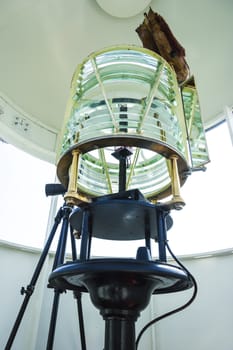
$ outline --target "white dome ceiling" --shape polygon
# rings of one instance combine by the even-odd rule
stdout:
[[[233,53],[232,26],[233,2],[229,0],[195,0],[163,0],[143,1],[140,8],[138,1],[130,1],[120,2],[120,7],[112,7],[112,16],[108,8],[103,9],[107,1],[81,0],[45,0],[37,1],[33,0],[9,1],[3,0],[0,4],[0,43],[1,47],[0,64],[0,121],[4,133],[5,127],[9,136],[9,128],[18,127],[19,138],[23,138],[27,128],[27,122],[33,121],[35,128],[24,138],[29,138],[31,145],[36,144],[39,148],[47,150],[53,154],[56,142],[56,137],[61,128],[72,76],[77,64],[92,52],[108,46],[123,44],[133,44],[142,46],[135,30],[142,21],[144,8],[149,3],[153,10],[162,15],[179,41],[186,50],[186,58],[192,73],[195,77],[198,89],[203,117],[206,125],[212,123],[223,111],[225,105],[232,106],[233,98],[231,83],[233,79],[232,61]],[[22,116],[23,130],[19,130],[20,115]],[[52,156],[41,155],[45,158],[52,159]],[[47,129],[51,134],[45,135]],[[125,12],[123,6],[125,2]]]

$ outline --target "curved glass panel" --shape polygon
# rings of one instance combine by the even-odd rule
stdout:
[[[201,116],[199,100],[197,90],[195,84],[194,78],[193,77],[184,84],[181,90],[182,91],[182,95],[184,110],[185,118],[186,122],[190,148],[192,164],[192,167],[195,168],[202,166],[208,162],[209,162],[209,158],[204,128]]]
[[[103,194],[113,193],[118,192],[119,179],[119,162],[113,157],[114,147],[108,147],[104,149],[103,148],[89,152],[81,156],[81,160],[78,175],[79,189],[84,192],[89,194],[98,196],[100,192]],[[169,174],[168,163],[166,159],[160,155],[148,150],[136,148],[131,148],[132,156],[128,157],[126,175],[127,173],[127,189],[135,189],[140,183],[140,190],[147,196],[159,190],[168,188],[171,180]],[[106,164],[105,168],[102,164]]]
[[[165,142],[186,157],[186,145],[184,141],[185,133],[181,101],[176,78],[172,69],[161,57],[143,49],[128,47],[123,49],[112,49],[108,51],[91,55],[76,71],[73,82],[72,100],[66,125],[60,154],[62,155],[75,145],[94,139],[107,136],[128,135],[139,135]]]
[[[66,185],[70,163],[72,150],[76,148],[80,150],[78,181],[78,191],[91,196],[96,196],[117,191],[119,165],[108,156],[108,147],[129,147],[133,149],[133,154],[127,168],[127,189],[137,188],[148,198],[162,198],[170,194],[171,190],[170,166],[168,160],[173,154],[177,156],[181,184],[185,181],[190,159],[181,95],[173,68],[160,56],[146,49],[129,46],[106,49],[90,55],[77,69],[72,80],[71,96],[68,105],[62,137],[61,147],[58,156],[58,176],[61,182]],[[141,150],[147,155],[145,160],[140,156]]]

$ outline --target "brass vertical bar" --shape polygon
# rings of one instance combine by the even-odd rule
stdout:
[[[171,177],[172,195],[172,203],[174,203],[174,207],[177,209],[181,209],[184,205],[185,203],[180,193],[180,182],[178,168],[177,159],[179,158],[175,155],[173,155],[170,157],[171,163]]]
[[[68,188],[67,192],[64,197],[68,205],[73,205],[76,203],[77,193],[77,182],[78,166],[79,154],[80,154],[79,150],[75,149],[72,152],[72,161],[69,174],[69,181]]]
[[[77,179],[78,165],[78,161],[80,152],[76,149],[72,151],[72,162],[70,170],[69,179],[68,192],[77,192]]]

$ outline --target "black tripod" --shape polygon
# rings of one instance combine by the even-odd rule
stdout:
[[[33,275],[29,284],[26,288],[22,287],[21,290],[21,294],[25,296],[12,329],[4,350],[10,350],[27,307],[28,303],[36,285],[39,276],[53,240],[59,224],[62,222],[61,230],[53,265],[53,270],[64,263],[67,239],[69,228],[69,219],[72,208],[64,203],[64,204],[59,210],[54,220],[54,224],[52,228]],[[54,288],[54,295],[47,342],[46,350],[52,350],[53,346],[56,324],[60,296],[63,291],[58,288]],[[74,294],[77,304],[79,323],[81,346],[82,350],[86,350],[86,345],[85,336],[83,315],[81,299],[81,292],[76,290]],[[74,235],[70,227],[70,232],[72,255],[72,259],[73,261],[77,260],[77,255]]]

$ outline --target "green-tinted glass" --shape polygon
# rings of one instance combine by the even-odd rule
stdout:
[[[119,163],[111,154],[116,147],[131,147],[132,155],[128,158],[127,177],[127,189],[138,188],[148,199],[163,198],[171,193],[171,183],[169,158],[175,154],[178,159],[178,165],[181,185],[183,184],[190,166],[190,158],[185,121],[183,110],[181,95],[174,70],[162,57],[148,50],[132,46],[123,46],[110,48],[91,54],[84,61],[76,70],[72,81],[71,94],[68,104],[58,157],[58,176],[62,183],[67,182],[72,150],[78,148],[81,153],[78,172],[78,188],[81,192],[90,196],[97,196],[118,191]]]
[[[182,88],[182,95],[184,110],[185,117],[190,148],[192,163],[192,167],[196,168],[200,167],[209,162],[209,158],[206,139],[205,137],[205,133],[201,115],[198,95],[194,80],[194,78],[192,78],[186,82]]]

